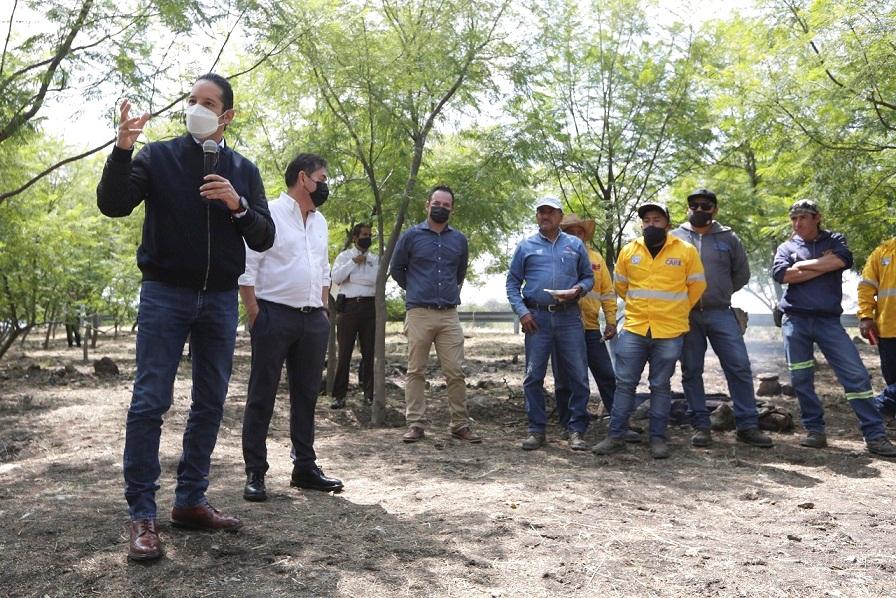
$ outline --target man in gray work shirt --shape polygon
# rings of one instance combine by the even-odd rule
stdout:
[[[691,441],[693,446],[704,447],[711,443],[710,422],[703,381],[704,363],[708,339],[718,358],[726,378],[732,400],[737,429],[737,440],[767,449],[773,446],[772,440],[758,429],[758,420],[751,366],[739,324],[731,307],[731,295],[749,282],[750,270],[745,250],[735,232],[715,221],[718,210],[716,194],[706,189],[699,189],[688,196],[688,221],[670,233],[696,247],[704,267],[707,288],[700,300],[692,309],[689,316],[690,331],[685,335],[681,359],[682,371],[682,385],[695,431]]]

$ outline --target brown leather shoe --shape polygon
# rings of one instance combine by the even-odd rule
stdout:
[[[129,559],[137,561],[148,561],[158,559],[162,554],[160,542],[157,530],[157,524],[155,519],[145,519],[145,520],[130,521],[130,538],[128,556]]]
[[[481,443],[483,438],[471,430],[470,426],[467,425],[451,432],[453,438],[475,444]]]
[[[177,527],[202,530],[220,530],[235,531],[242,527],[242,521],[237,517],[225,515],[207,503],[185,508],[174,507],[171,512],[171,523]]]
[[[404,443],[413,443],[418,441],[424,438],[425,434],[424,429],[420,427],[416,426],[411,426],[402,438]]]

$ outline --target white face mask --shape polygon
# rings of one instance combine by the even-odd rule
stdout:
[[[186,127],[189,133],[195,137],[200,139],[204,139],[209,137],[215,133],[220,125],[218,116],[212,111],[198,104],[194,104],[185,110],[186,120]]]

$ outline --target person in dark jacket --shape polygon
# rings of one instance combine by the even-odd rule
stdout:
[[[143,201],[145,208],[142,242],[137,251],[137,262],[142,273],[136,349],[136,375],[126,426],[123,467],[130,518],[129,559],[152,560],[162,556],[157,530],[155,494],[160,474],[159,451],[162,417],[172,404],[173,384],[187,335],[192,343],[192,396],[179,465],[171,521],[176,526],[195,529],[238,529],[242,522],[211,507],[206,498],[211,454],[215,446],[232,365],[238,315],[237,281],[245,266],[245,244],[258,252],[272,247],[275,231],[257,166],[225,145],[223,133],[234,117],[232,88],[227,80],[213,73],[197,79],[190,92],[186,114],[187,135],[146,145],[132,161],[133,146],[150,116],[131,117],[129,101],[122,102],[116,144],[106,163],[97,191],[98,207],[105,216],[126,217]],[[204,174],[203,142],[211,139],[219,146],[214,174]]]
[[[708,340],[716,354],[725,375],[734,410],[738,440],[756,446],[767,448],[774,446],[772,440],[758,429],[758,418],[751,366],[740,326],[731,307],[731,296],[750,280],[750,268],[746,253],[740,240],[732,230],[714,219],[719,211],[716,194],[708,189],[699,189],[688,196],[688,220],[670,233],[695,246],[701,258],[708,287],[689,315],[690,331],[685,335],[681,359],[683,392],[688,403],[692,425],[696,429],[691,441],[693,446],[706,447],[711,443],[710,421],[703,381],[704,365]]]
[[[791,205],[789,212],[794,236],[778,246],[773,264],[773,277],[779,283],[788,285],[780,304],[783,314],[782,329],[786,357],[793,387],[799,402],[803,424],[808,434],[800,444],[812,448],[827,447],[823,407],[814,389],[814,344],[818,345],[845,391],[846,398],[856,414],[869,452],[888,457],[896,457],[896,447],[887,439],[883,419],[874,404],[869,375],[854,345],[840,322],[842,293],[842,271],[852,267],[853,259],[844,236],[821,229],[821,214],[816,201],[800,200]]]

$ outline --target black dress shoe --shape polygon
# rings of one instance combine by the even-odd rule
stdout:
[[[343,488],[343,483],[340,479],[326,477],[321,469],[315,465],[310,468],[302,469],[294,468],[291,479],[290,486],[329,492],[340,492]]]
[[[265,483],[264,478],[264,473],[255,471],[247,474],[247,480],[244,489],[243,498],[248,501],[257,502],[265,501],[267,498]]]
[[[343,409],[346,405],[346,401],[344,397],[342,398],[334,398],[330,405],[330,409]]]

